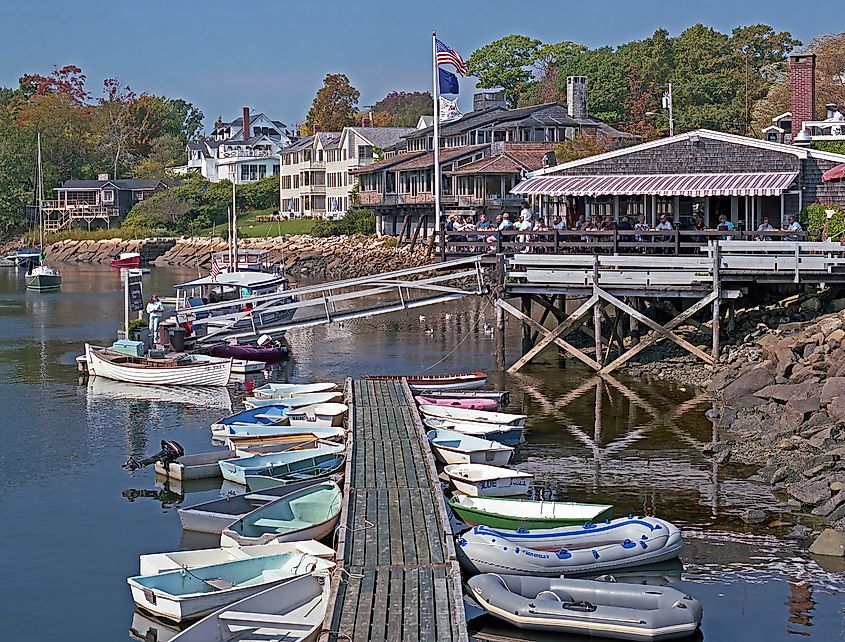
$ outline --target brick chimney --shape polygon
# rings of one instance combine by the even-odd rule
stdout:
[[[567,113],[569,117],[580,119],[588,117],[588,103],[587,99],[588,81],[587,77],[581,76],[569,76],[567,79]]]
[[[802,122],[815,120],[815,53],[798,53],[790,55],[790,79],[792,126],[793,141],[803,128]]]
[[[244,106],[242,114],[243,114],[243,140],[245,141],[250,138],[250,110],[248,106]]]

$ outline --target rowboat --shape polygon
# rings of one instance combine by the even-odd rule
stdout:
[[[289,409],[287,406],[273,406],[269,407],[248,409],[231,415],[221,419],[211,425],[211,429],[212,433],[222,433],[226,431],[227,427],[239,425],[254,425],[275,426],[287,423],[286,415]]]
[[[431,405],[474,410],[485,410],[489,411],[494,410],[498,407],[498,403],[493,399],[461,398],[445,398],[422,396],[417,395],[414,399],[418,405]]]
[[[308,539],[320,540],[330,534],[334,529],[339,518],[342,502],[342,493],[338,485],[332,482],[323,482],[268,504],[234,522],[221,533],[221,546],[242,546]]]
[[[288,424],[294,428],[327,427],[337,427],[342,425],[344,417],[348,411],[348,406],[340,403],[326,403],[290,409],[287,414]]]
[[[468,580],[471,596],[490,614],[520,628],[564,633],[647,641],[673,639],[690,636],[699,626],[704,612],[700,602],[678,590],[668,587],[647,586],[615,582],[561,578],[546,578],[496,574],[477,575]]]
[[[231,523],[246,516],[253,511],[269,503],[316,485],[319,481],[305,480],[282,486],[277,483],[274,487],[266,489],[259,493],[256,492],[230,495],[191,506],[177,509],[183,530],[215,534],[219,534]]]
[[[253,389],[252,394],[257,398],[280,399],[294,397],[302,394],[326,392],[336,388],[337,384],[330,382],[322,383],[300,384],[268,383],[260,387]]]
[[[141,257],[140,253],[136,252],[123,252],[113,257],[110,261],[110,267],[115,268],[125,268],[136,269],[140,267]]]
[[[500,406],[506,406],[509,400],[509,391],[485,390],[431,390],[425,392],[425,396],[432,398],[446,398],[444,399],[457,398],[492,399]]]
[[[331,391],[327,392],[298,394],[299,395],[282,399],[247,397],[244,400],[245,407],[250,408],[273,406],[298,407],[325,403],[329,403],[342,401],[343,397],[343,393],[339,391]]]
[[[524,426],[527,416],[520,414],[514,414],[457,408],[450,408],[434,405],[420,405],[419,410],[423,416],[454,421],[477,423],[487,423],[516,426]]]
[[[289,478],[293,475],[297,478],[307,478],[328,472],[327,468],[334,469],[338,464],[338,459],[342,457],[346,447],[343,443],[334,446],[328,445],[311,449],[253,456],[220,461],[219,465],[225,480],[245,485],[245,476],[262,474],[278,478]]]
[[[235,560],[269,556],[292,552],[305,554],[326,559],[334,558],[335,550],[314,540],[292,542],[276,543],[239,548],[233,547],[198,550],[176,551],[172,552],[140,555],[139,559],[140,575],[150,575],[177,570],[182,568],[189,569],[217,564]]]
[[[246,475],[246,485],[248,492],[257,493],[282,486],[286,486],[292,483],[300,483],[297,481],[289,481],[283,478],[277,478],[264,475]],[[337,459],[339,465],[334,469],[308,480],[312,483],[324,481],[333,481],[341,487],[344,481],[344,476],[343,465],[345,460],[342,456]]]
[[[470,496],[489,497],[500,497],[524,495],[528,492],[533,478],[532,474],[495,466],[480,464],[455,464],[445,466],[444,471],[458,491]]]
[[[548,529],[533,529],[509,530],[477,526],[462,535],[459,541],[458,555],[464,568],[472,573],[499,572],[537,576],[555,577],[574,574],[614,572],[619,569],[662,562],[676,558],[683,546],[680,530],[671,523],[653,518],[633,516],[595,524],[591,522],[585,524]]]
[[[323,440],[342,439],[346,433],[344,429],[339,427],[302,429],[285,426],[270,427],[245,425],[231,427],[223,434],[214,435],[215,440],[222,440],[227,447],[235,450],[278,445],[283,446],[278,450],[284,450],[286,442],[304,440]]]
[[[456,495],[449,499],[449,505],[458,517],[470,526],[481,525],[496,528],[513,530],[522,529],[552,528],[599,521],[610,518],[613,506],[607,505],[566,502],[525,500],[502,498],[484,498]]]
[[[395,380],[406,379],[411,390],[415,392],[426,392],[432,390],[469,390],[483,387],[487,379],[486,372],[475,372],[474,373],[430,375],[370,375],[362,378],[368,380]]]
[[[197,362],[188,357],[176,359],[152,359],[144,357],[137,357],[113,352],[105,348],[93,346],[86,343],[85,348],[89,372],[93,375],[130,383],[161,385],[202,386],[224,386],[228,383],[231,373],[232,363],[231,359],[211,362]]]
[[[161,617],[177,622],[204,617],[225,606],[271,587],[283,584],[297,576],[332,569],[334,562],[299,553],[284,553],[277,555],[237,560],[191,569],[189,573],[183,569],[152,575],[130,577],[126,580],[130,586],[133,599],[138,607]]]
[[[501,443],[510,446],[515,446],[524,442],[524,428],[519,426],[503,425],[488,423],[463,422],[431,418],[425,418],[423,423],[429,428],[448,430]]]
[[[504,465],[508,463],[513,455],[514,449],[496,442],[490,441],[448,430],[432,430],[426,433],[436,458],[446,464],[486,463],[492,465]]]
[[[319,637],[330,599],[330,578],[326,575],[306,575],[295,578],[286,584],[268,589],[217,611],[171,639],[175,642],[231,642],[256,639],[281,642],[315,642]]]
[[[99,377],[90,377],[88,381],[88,392],[89,400],[93,402],[99,398],[112,399],[126,399],[196,406],[228,412],[232,412],[232,402],[228,389],[224,387],[199,387],[143,385],[121,382]],[[80,359],[87,359],[83,355]]]

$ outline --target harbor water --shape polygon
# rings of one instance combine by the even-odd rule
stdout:
[[[209,423],[242,407],[243,385],[151,399],[138,387],[98,380],[80,382],[75,360],[86,342],[111,344],[122,317],[123,294],[118,273],[102,266],[62,266],[62,292],[43,294],[25,291],[22,271],[0,269],[0,405],[3,409],[0,456],[0,502],[2,555],[0,559],[0,640],[166,640],[173,632],[153,627],[135,612],[125,578],[138,572],[138,554],[215,544],[182,534],[176,508],[217,497],[219,488],[207,483],[182,487],[157,485],[152,468],[129,473],[120,466],[131,456],[142,457],[159,450],[161,439],[177,439],[190,454],[211,450]],[[709,406],[702,392],[676,384],[625,378],[599,378],[571,365],[563,370],[555,360],[530,366],[517,376],[493,375],[490,384],[512,390],[509,409],[529,415],[527,441],[519,450],[517,468],[534,473],[537,496],[615,504],[615,515],[649,512],[679,524],[684,534],[683,568],[666,567],[662,579],[699,599],[705,607],[701,637],[709,642],[741,640],[845,640],[845,563],[810,557],[805,544],[785,538],[792,524],[780,498],[753,479],[750,467],[716,463],[703,450],[714,438],[712,425],[703,415]],[[482,330],[483,322],[492,322],[493,308],[479,298],[404,313],[294,331],[288,336],[293,358],[269,374],[275,381],[337,381],[364,374],[493,370],[493,338]],[[144,294],[170,295],[174,283],[196,276],[196,272],[154,268],[144,279]],[[517,631],[483,617],[470,625],[483,633],[533,640],[556,639]],[[770,520],[759,526],[746,526],[739,517],[749,508],[766,509]],[[519,327],[509,326],[508,346],[513,356],[519,344]]]

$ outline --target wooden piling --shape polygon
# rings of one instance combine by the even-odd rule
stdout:
[[[532,348],[532,329],[528,324],[524,323],[522,325],[522,332],[521,355],[525,355]],[[521,296],[521,310],[523,314],[529,318],[531,318],[532,312],[532,301],[530,296]]]
[[[718,240],[712,244],[712,264],[713,292],[716,294],[712,304],[712,350],[711,355],[714,360],[718,360],[720,352],[720,307],[721,295],[720,272],[720,253]]]
[[[496,306],[495,311],[495,327],[494,331],[495,341],[495,362],[497,370],[504,370],[506,361],[505,348],[505,315],[502,307]]]

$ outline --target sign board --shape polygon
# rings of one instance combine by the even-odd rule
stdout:
[[[131,279],[128,285],[128,290],[130,310],[136,312],[143,311],[145,307],[144,302],[143,291],[141,282],[132,282]]]

